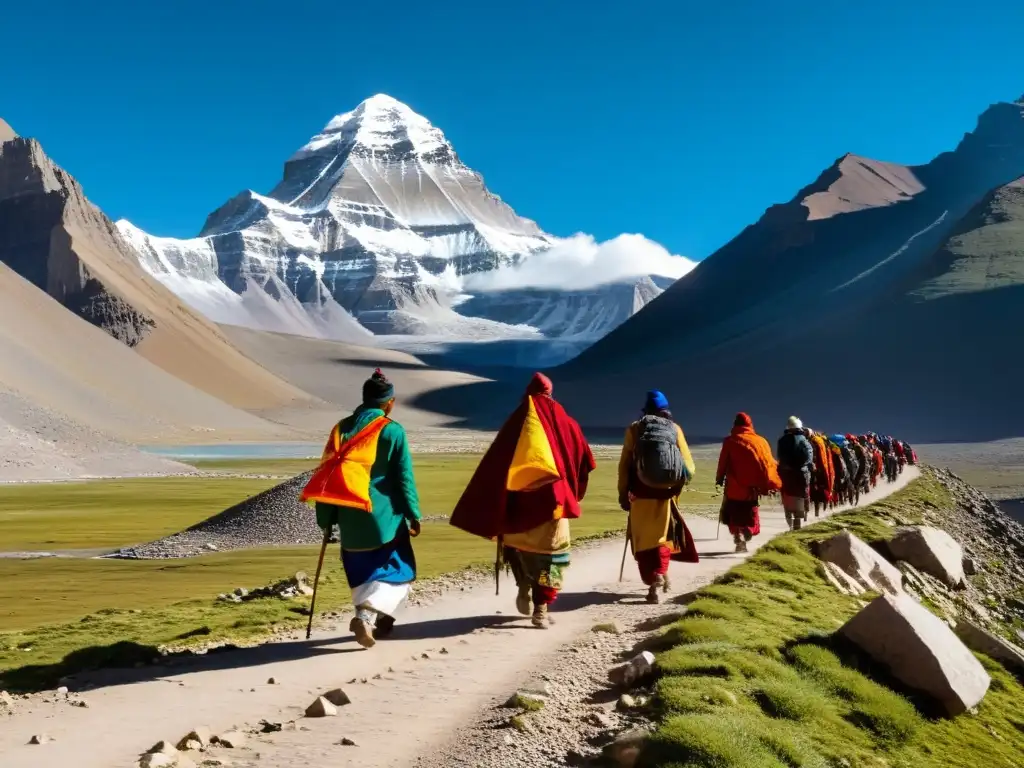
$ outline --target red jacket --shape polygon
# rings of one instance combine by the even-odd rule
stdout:
[[[782,483],[777,470],[777,464],[767,441],[755,433],[748,417],[747,424],[734,426],[729,437],[724,440],[719,459],[716,480],[718,484],[725,482],[725,495],[728,500],[741,501],[756,501],[759,497],[781,489]]]

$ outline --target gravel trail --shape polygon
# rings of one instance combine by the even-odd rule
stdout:
[[[627,562],[625,581],[616,582],[623,543],[615,539],[577,552],[548,631],[537,630],[513,611],[514,585],[506,578],[499,598],[490,585],[458,588],[425,605],[403,611],[393,637],[367,652],[357,646],[345,628],[348,617],[317,630],[310,642],[295,636],[255,648],[183,659],[165,666],[94,674],[69,681],[69,687],[87,700],[88,707],[75,706],[67,696],[45,695],[19,699],[0,732],[0,762],[7,768],[70,765],[87,768],[136,765],[139,754],[161,739],[175,741],[201,724],[222,731],[235,727],[253,731],[245,748],[209,752],[205,757],[227,757],[233,766],[286,768],[349,763],[368,768],[391,766],[473,766],[562,765],[558,758],[587,735],[583,720],[593,715],[586,700],[593,680],[602,678],[615,655],[632,639],[627,636],[594,637],[590,630],[596,622],[617,618],[630,627],[671,607],[642,605],[643,589],[632,562]],[[691,515],[688,520],[703,557],[700,565],[672,564],[672,578],[676,594],[699,588],[741,561],[725,532],[715,540],[716,522]],[[491,727],[492,713],[520,687],[546,673],[558,698],[532,723],[546,738],[532,738]],[[335,718],[303,719],[303,711],[320,692],[341,686],[353,700]],[[760,545],[786,528],[780,508],[765,507]],[[918,474],[911,468],[893,485],[882,488],[878,495],[892,493]],[[39,747],[26,744],[35,733],[46,733],[55,740]],[[281,731],[259,734],[261,720],[282,725]],[[343,738],[359,746],[342,746]]]

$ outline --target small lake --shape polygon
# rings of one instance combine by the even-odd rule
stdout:
[[[1020,523],[1024,523],[1024,498],[1020,499],[1014,499],[998,501],[998,505],[1006,514]]]
[[[227,443],[225,444],[166,446],[140,446],[140,449],[148,453],[171,459],[195,460],[202,459],[293,459],[316,458],[322,454],[323,445],[314,443]]]

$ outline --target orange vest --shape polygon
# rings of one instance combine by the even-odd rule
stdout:
[[[346,441],[342,442],[339,426],[334,427],[325,447],[321,462],[300,495],[300,500],[304,502],[320,502],[372,512],[372,503],[369,495],[370,473],[377,456],[377,445],[381,431],[391,420],[382,416],[373,420]]]

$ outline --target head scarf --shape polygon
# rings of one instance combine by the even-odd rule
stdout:
[[[547,376],[537,371],[531,379],[526,391],[526,396],[541,395],[551,396],[553,392],[553,384]]]
[[[736,414],[733,427],[745,427],[752,428],[752,420],[750,416],[742,411]]]

